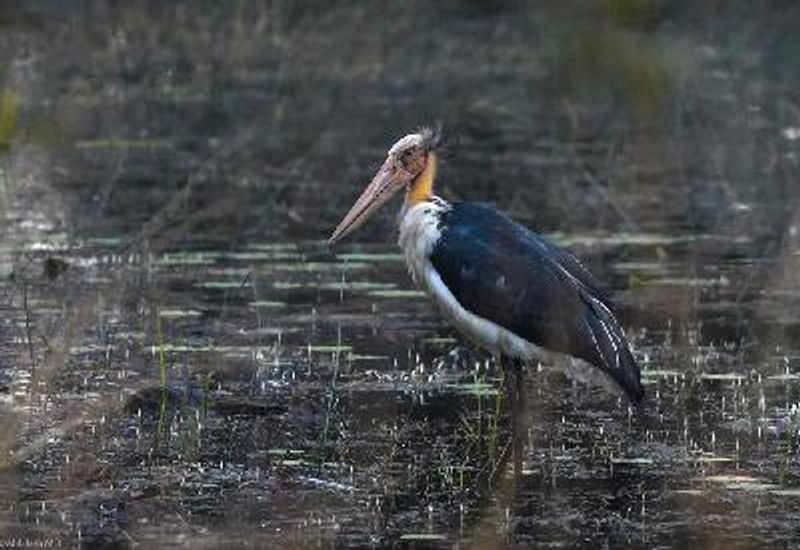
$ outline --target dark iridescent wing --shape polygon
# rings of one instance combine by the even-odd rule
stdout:
[[[640,400],[643,392],[639,380],[639,371],[622,331],[612,314],[609,301],[588,272],[574,257],[503,215],[484,205],[473,203],[458,203],[442,217],[440,228],[442,233],[431,254],[431,261],[445,284],[464,308],[507,329],[540,347],[581,358],[609,374],[635,402]]]

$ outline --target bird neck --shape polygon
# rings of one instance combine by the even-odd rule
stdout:
[[[407,208],[412,207],[421,202],[428,200],[433,195],[433,186],[436,175],[437,165],[437,158],[435,152],[429,152],[425,167],[421,174],[409,185],[407,189],[405,202]]]

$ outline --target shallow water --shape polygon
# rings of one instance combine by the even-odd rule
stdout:
[[[797,545],[800,508],[800,288],[797,273],[798,69],[789,60],[798,40],[789,24],[797,8],[705,9],[623,1],[590,11],[580,7],[507,8],[499,4],[386,7],[294,4],[109,8],[92,1],[70,9],[43,1],[3,13],[0,132],[3,222],[0,354],[2,540],[59,541],[62,546],[118,545],[465,546],[752,547]],[[442,119],[459,140],[443,164],[439,187],[445,198],[488,200],[577,254],[612,291],[643,371],[648,398],[641,414],[616,397],[574,385],[546,366],[531,366],[527,378],[531,419],[521,480],[515,483],[508,463],[509,429],[499,368],[450,330],[410,281],[393,239],[394,205],[333,253],[324,242],[395,138],[419,123]]]

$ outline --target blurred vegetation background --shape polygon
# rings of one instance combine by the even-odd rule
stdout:
[[[271,2],[78,3],[26,2],[3,10],[0,139],[7,157],[12,143],[47,149],[42,168],[66,207],[53,215],[72,231],[136,234],[168,203],[159,235],[172,240],[187,231],[216,239],[270,234],[322,238],[393,139],[422,124],[441,121],[459,143],[443,174],[441,192],[448,197],[487,200],[542,228],[689,228],[777,235],[786,227],[797,173],[796,130],[798,123],[797,6],[791,2],[668,2],[657,0],[609,0],[601,2],[296,2],[276,0]],[[387,227],[372,226],[374,238]]]

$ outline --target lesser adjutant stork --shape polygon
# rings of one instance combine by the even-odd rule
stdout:
[[[360,226],[397,191],[405,188],[405,198],[400,217],[399,242],[412,276],[434,300],[445,317],[473,342],[499,358],[505,370],[512,401],[520,398],[519,373],[524,363],[535,361],[562,367],[572,378],[621,390],[636,404],[644,397],[639,370],[624,333],[612,311],[613,305],[591,275],[574,256],[488,206],[471,202],[449,203],[433,193],[437,166],[438,132],[423,127],[419,132],[405,136],[392,146],[385,161],[371,182],[330,237],[330,245],[335,244]]]

